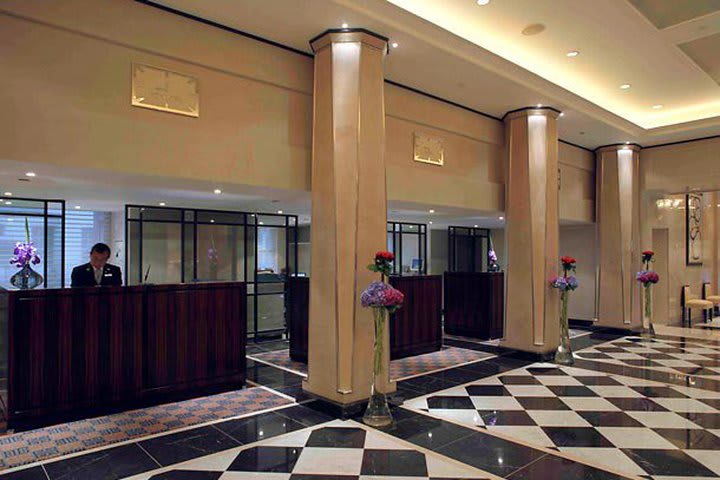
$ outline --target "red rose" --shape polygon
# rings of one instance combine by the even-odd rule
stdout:
[[[653,256],[654,254],[654,252],[650,250],[647,250],[642,252],[643,255]]]
[[[561,258],[561,263],[569,265],[574,264],[576,263],[576,259],[572,257],[568,256],[564,256],[562,257]]]
[[[392,252],[384,251],[380,251],[376,253],[375,258],[377,260],[381,260],[390,262],[394,260],[394,255]]]

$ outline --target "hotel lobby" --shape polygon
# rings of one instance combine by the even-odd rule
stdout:
[[[473,479],[720,480],[720,54],[720,0],[54,0],[5,0],[0,3],[0,316],[0,478],[10,480],[450,480]]]

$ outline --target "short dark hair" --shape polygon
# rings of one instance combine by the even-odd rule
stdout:
[[[107,253],[108,257],[112,253],[110,248],[107,244],[103,243],[96,243],[91,249],[90,254],[95,253],[103,254]]]

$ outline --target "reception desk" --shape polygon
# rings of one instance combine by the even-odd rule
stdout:
[[[108,408],[126,408],[211,392],[238,388],[245,383],[245,351],[247,315],[245,283],[201,283],[195,284],[16,291],[2,291],[7,307],[8,369],[9,425],[42,424],[64,416],[77,416]]]
[[[447,334],[471,337],[485,340],[503,337],[504,295],[504,272],[446,272],[444,280],[444,296],[445,308],[444,327]]]
[[[405,294],[405,302],[402,308],[391,317],[389,325],[391,360],[436,351],[442,349],[442,277],[438,275],[423,275],[421,276],[390,276],[390,284]],[[307,362],[309,306],[309,278],[293,277],[288,280],[289,313],[290,357],[296,361]]]

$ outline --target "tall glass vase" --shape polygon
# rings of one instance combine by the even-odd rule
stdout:
[[[29,263],[26,263],[21,269],[10,278],[10,284],[21,290],[26,290],[33,289],[39,286],[43,283],[43,276],[32,269]]]
[[[648,283],[643,287],[644,295],[644,302],[642,320],[642,337],[653,337],[655,334],[653,323],[652,286],[652,283]]]
[[[366,411],[363,417],[363,422],[368,425],[375,427],[385,426],[391,424],[393,420],[390,411],[387,400],[386,395],[378,390],[377,385],[378,380],[382,371],[383,363],[384,329],[386,321],[387,310],[384,308],[373,308],[375,338],[374,339],[373,362],[373,372],[371,388],[371,394]]]
[[[574,364],[574,360],[570,341],[568,317],[568,308],[569,292],[566,290],[561,290],[561,298],[560,333],[560,342],[555,354],[554,360],[556,364],[566,365],[570,365]]]

